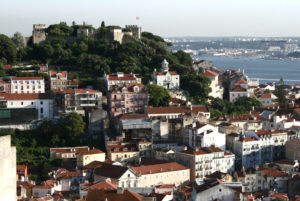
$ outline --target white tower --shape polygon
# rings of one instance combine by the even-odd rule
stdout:
[[[166,59],[164,59],[161,64],[162,72],[168,72],[169,70],[168,64],[169,64]]]

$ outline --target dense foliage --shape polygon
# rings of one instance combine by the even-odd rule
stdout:
[[[248,97],[244,96],[237,99],[235,103],[232,103],[227,100],[218,98],[215,98],[211,100],[210,107],[211,116],[212,118],[217,117],[224,115],[239,114],[248,114],[250,110],[259,108],[262,104],[257,98],[253,97]]]
[[[16,62],[17,56],[17,50],[15,45],[13,41],[6,36],[2,34],[0,34],[0,59],[4,64],[8,63],[12,63]]]
[[[75,146],[80,146],[80,140],[83,136],[84,132],[85,124],[83,120],[77,113],[72,113],[61,119],[56,123],[46,119],[35,129],[26,131],[14,130],[0,130],[0,135],[6,135],[10,134],[12,137],[12,143],[17,149],[17,160],[19,164],[24,163],[28,163],[30,172],[32,175],[32,179],[43,180],[47,179],[51,166],[55,166],[60,165],[58,160],[50,160],[49,149],[51,147]]]
[[[171,99],[170,95],[169,95],[167,90],[163,87],[156,85],[150,85],[148,88],[148,92],[150,97],[149,101],[149,105],[156,107],[164,106],[168,106]]]
[[[279,81],[279,86],[275,89],[274,94],[275,96],[276,94],[277,100],[280,103],[286,103],[286,101],[287,101],[285,96],[286,94],[284,90],[284,82],[282,77]]]

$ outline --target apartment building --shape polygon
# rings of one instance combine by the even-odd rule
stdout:
[[[129,84],[121,86],[115,85],[110,87],[112,87],[110,91],[108,91],[107,98],[109,109],[111,116],[117,116],[122,114],[133,113],[143,113],[145,109],[145,108],[148,104],[148,94],[144,85],[138,84]]]
[[[107,156],[111,161],[124,162],[124,163],[131,162],[137,162],[139,157],[139,151],[136,145],[108,145],[107,148]]]
[[[191,172],[191,181],[199,180],[203,180],[206,176],[218,171],[225,173],[233,173],[234,169],[235,155],[231,153],[225,152],[218,148],[214,147],[206,147],[204,148],[190,149],[175,153],[175,161],[186,166],[190,168]]]
[[[12,77],[10,83],[11,89],[10,91],[12,94],[17,93],[21,94],[26,93],[31,93],[29,94],[38,93],[45,93],[45,82],[43,77]]]
[[[190,170],[189,168],[175,162],[170,162],[168,163],[156,164],[152,165],[134,166],[130,167],[138,176],[138,187],[143,187],[141,188],[149,187],[153,187],[159,185],[170,184],[174,184],[175,186],[179,186],[188,184],[190,180]]]
[[[128,74],[124,74],[123,72],[116,72],[118,73],[110,74],[105,74],[104,77],[105,82],[106,82],[108,92],[110,90],[112,90],[113,86],[121,86],[133,84],[141,84],[141,80],[136,75],[132,73]]]
[[[222,86],[219,85],[219,74],[215,72],[209,70],[205,70],[204,72],[199,75],[201,75],[207,77],[211,80],[210,89],[211,87],[211,93],[210,91],[209,96],[211,96],[215,98],[222,98],[223,94],[223,90]]]
[[[41,94],[35,93],[27,94],[20,94],[14,93],[16,94],[1,93],[0,96],[0,108],[3,109],[25,109],[23,108],[29,109],[31,108],[36,110],[38,112],[38,116],[36,120],[46,118],[52,119],[53,117],[53,101],[50,97],[49,94]]]
[[[53,90],[64,90],[68,88],[67,85],[68,87],[67,71],[55,72],[57,71],[49,71],[50,83],[50,89]]]

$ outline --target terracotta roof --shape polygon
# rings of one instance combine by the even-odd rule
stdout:
[[[196,155],[209,154],[209,153],[201,148],[200,148],[196,150],[190,149],[185,150],[180,153],[182,153],[194,155]]]
[[[265,120],[264,117],[261,116],[257,114],[251,115],[253,114],[241,114],[237,115],[230,115],[229,117],[229,121],[233,122],[236,121],[242,121],[257,120]]]
[[[208,77],[214,77],[218,76],[218,74],[212,71],[208,70],[206,70],[206,71],[200,74],[200,75]]]
[[[240,177],[245,177],[244,173],[241,171],[236,171],[237,176]]]
[[[111,74],[109,75],[108,75],[107,79],[110,80],[128,80],[133,81],[131,80],[136,80],[136,78],[134,74],[123,74],[123,76],[119,76],[118,78],[117,74]]]
[[[158,164],[169,163],[169,161],[161,160],[154,158],[141,157],[140,165],[144,166],[147,165],[153,165]]]
[[[34,185],[28,182],[18,181],[17,182],[17,186],[22,186],[26,188],[33,188],[34,186]]]
[[[110,163],[112,162],[107,160],[103,162],[98,161],[94,161],[84,166],[84,169],[94,169],[98,167],[101,167],[104,163],[108,164],[112,164]]]
[[[300,114],[300,108],[298,108],[294,109],[295,112],[299,114]]]
[[[26,164],[19,164],[21,165],[17,165],[17,171],[22,171],[20,170],[24,171],[26,171],[24,170],[28,167],[27,166]]]
[[[121,166],[119,166],[108,164],[104,164],[100,167],[98,167],[94,170],[94,174],[97,175],[99,175],[108,178],[117,179],[121,177],[129,168]]]
[[[124,189],[122,193],[118,193],[117,190],[89,190],[86,197],[85,201],[126,201],[142,201],[143,196],[140,195],[131,191]]]
[[[42,80],[45,78],[41,77],[12,77],[11,80]]]
[[[245,80],[241,79],[236,82],[234,83],[237,84],[247,84],[247,82]]]
[[[259,97],[261,99],[270,99],[271,98],[271,94],[264,94]]]
[[[149,117],[145,114],[124,114],[120,116],[121,121],[122,120],[129,119],[144,119]]]
[[[57,179],[68,179],[74,177],[82,177],[82,175],[80,173],[72,171],[64,171],[62,172],[55,177]]]
[[[99,154],[104,153],[104,152],[98,149],[95,148],[89,151],[85,151],[78,153],[81,155],[86,155]]]
[[[138,152],[138,150],[136,146],[136,145],[129,144],[127,145],[108,145],[107,148],[111,153],[126,152]]]
[[[189,169],[189,168],[175,162],[169,162],[171,163],[166,163],[153,165],[139,166],[133,167],[135,166],[129,167],[137,173],[143,175],[148,174],[152,174],[161,172],[165,172],[176,171]]]
[[[201,106],[183,107],[184,106],[178,107],[174,107],[174,106],[172,107],[148,107],[147,110],[148,114],[179,114],[183,114],[191,112],[195,113],[202,112],[207,113],[208,111],[206,106]]]
[[[75,93],[99,93],[99,91],[91,89],[75,89]]]
[[[43,93],[32,93],[16,94],[0,93],[0,101],[3,100],[37,100],[46,99],[50,99],[50,98],[49,94]]]
[[[65,71],[58,72],[54,71],[50,71],[50,73],[49,71],[50,77],[57,77],[55,76],[59,73],[61,73],[62,78],[63,77],[66,77],[67,76],[67,72]]]
[[[145,89],[144,85],[135,83],[130,83],[130,84],[126,86],[127,85],[112,85],[111,88],[110,93],[119,93],[121,92],[122,94],[124,87],[126,90],[127,91],[123,93],[144,93],[145,91]],[[137,88],[138,86],[138,90],[137,92],[133,89],[136,88]]]
[[[262,129],[260,129],[256,131],[256,135],[260,136],[261,135],[272,135],[281,133],[286,134],[285,132],[278,130],[273,130],[273,131]]]
[[[89,151],[89,147],[85,146],[83,147],[71,147],[55,148],[50,148],[50,152],[65,153],[77,153],[82,152]]]
[[[63,94],[64,93],[69,94],[73,94],[74,93],[74,89],[67,89],[63,90],[56,89],[52,90],[50,90],[54,93],[59,93]]]
[[[275,170],[276,169],[264,169],[266,170],[262,170],[262,175],[265,176],[271,175],[273,177],[287,177],[288,175],[288,173],[283,172]]]
[[[250,137],[246,137],[238,141],[243,142],[256,141],[258,141],[254,138]]]
[[[117,189],[117,185],[113,183],[108,181],[103,181],[105,182],[99,182],[92,185],[85,189],[86,190],[98,189],[109,190],[115,190]]]
[[[12,65],[4,65],[3,68],[6,69],[12,69]]]
[[[236,86],[235,88],[230,91],[233,92],[247,92],[247,89],[245,89],[240,86]]]
[[[158,76],[162,76],[167,74],[167,72],[155,72],[155,75]],[[174,71],[167,71],[171,74],[169,75],[178,75],[178,73]]]

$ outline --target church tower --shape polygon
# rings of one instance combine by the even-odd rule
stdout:
[[[166,59],[164,59],[161,64],[162,72],[168,72],[169,70],[168,64],[169,64]]]

